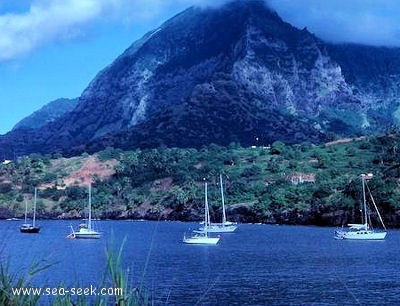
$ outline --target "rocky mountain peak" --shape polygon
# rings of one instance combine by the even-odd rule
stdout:
[[[352,135],[380,131],[397,122],[400,66],[393,65],[389,74],[383,61],[378,60],[383,56],[389,62],[397,63],[400,53],[397,48],[389,52],[385,49],[369,47],[363,53],[371,56],[354,56],[360,49],[354,46],[335,46],[325,43],[304,29],[300,30],[285,22],[261,0],[231,1],[221,7],[204,8],[192,7],[170,19],[135,42],[111,64],[100,72],[83,93],[78,106],[69,114],[41,128],[29,142],[24,142],[21,132],[0,138],[1,147],[20,146],[27,152],[37,151],[48,152],[59,151],[68,154],[97,151],[107,146],[124,148],[172,146],[197,147],[211,143],[226,145],[234,141],[249,146],[256,139],[265,144],[278,140],[291,143],[324,141],[329,134]],[[376,58],[373,77],[365,68]]]

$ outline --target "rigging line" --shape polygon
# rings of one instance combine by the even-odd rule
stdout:
[[[369,195],[371,199],[377,213],[381,223],[384,229],[387,230],[380,213],[375,202],[371,192],[369,188],[368,184],[365,184],[369,193]]]
[[[220,276],[219,276],[214,279],[214,280],[207,289],[200,297],[198,301],[196,302],[195,306],[198,305],[200,305],[200,303],[208,293],[216,284],[217,282],[220,278]]]
[[[172,290],[174,286],[174,284],[176,280],[176,278],[173,278],[173,282],[171,286],[168,291],[167,297],[165,303],[165,305],[168,305],[169,304],[169,300],[172,292]]]
[[[346,290],[353,298],[355,302],[359,305],[363,305],[362,304],[359,300],[353,293],[347,285],[343,282],[341,278],[336,275],[336,272],[335,275],[338,280],[343,286]]]
[[[153,231],[151,239],[150,246],[148,253],[146,257],[145,265],[144,266],[142,275],[139,288],[139,292],[142,292],[142,288],[144,281],[144,280],[149,263],[150,259],[150,256],[153,249],[156,231],[157,231],[158,225],[160,221],[161,216],[161,214],[156,222],[156,225]]]
[[[357,305],[362,305],[362,304],[358,298],[356,296],[346,284],[338,274],[339,273],[335,270],[333,270],[333,274],[334,276],[345,289],[347,292],[354,300]],[[330,254],[330,252],[328,252],[326,248],[323,248],[322,251],[324,252],[325,256],[328,254]]]

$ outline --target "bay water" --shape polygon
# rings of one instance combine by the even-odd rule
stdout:
[[[2,265],[8,263],[12,273],[24,275],[35,261],[43,265],[50,264],[48,268],[35,275],[32,281],[37,287],[80,286],[100,286],[106,269],[106,248],[117,250],[125,240],[122,256],[124,270],[132,287],[143,286],[154,305],[387,305],[400,305],[400,230],[390,230],[385,241],[346,241],[333,239],[334,228],[307,226],[289,226],[241,224],[235,233],[221,234],[220,244],[213,246],[189,245],[182,243],[183,234],[198,227],[197,223],[132,221],[100,221],[96,223],[103,236],[97,240],[65,239],[70,232],[70,225],[77,227],[78,221],[39,221],[42,228],[39,234],[20,234],[19,229],[20,221],[0,221],[0,248]]]

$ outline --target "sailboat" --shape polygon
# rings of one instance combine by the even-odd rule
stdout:
[[[184,235],[183,242],[187,244],[198,244],[215,245],[219,242],[220,238],[221,237],[209,237],[208,234],[208,230],[207,230],[210,223],[210,219],[208,203],[207,192],[207,184],[205,181],[205,206],[204,221],[204,225],[203,230],[197,230],[193,231],[190,237],[186,237],[186,235]]]
[[[20,232],[23,233],[39,233],[40,229],[40,227],[35,225],[36,221],[36,212],[37,192],[37,188],[35,188],[34,193],[34,200],[33,215],[32,224],[28,223],[27,218],[28,209],[27,208],[27,201],[25,201],[25,216],[24,225],[23,223],[20,227]]]
[[[237,228],[237,224],[238,223],[234,222],[227,221],[226,215],[225,204],[223,186],[222,180],[222,176],[220,173],[220,187],[222,203],[222,222],[220,223],[212,223],[207,227],[207,231],[210,232],[221,233],[225,233],[234,232]],[[206,228],[202,227],[201,226],[200,230],[204,230]]]
[[[384,240],[387,234],[386,228],[384,224],[381,216],[373,198],[367,183],[368,180],[372,179],[373,175],[371,174],[361,174],[362,188],[363,197],[362,210],[362,224],[348,224],[349,228],[345,230],[345,229],[336,230],[334,237],[336,239],[361,240]],[[367,204],[366,191],[367,191],[370,197],[372,203],[376,211],[382,226],[385,230],[377,230],[373,229],[367,208]]]
[[[68,238],[87,239],[97,239],[101,237],[100,233],[94,230],[92,225],[91,208],[91,185],[89,185],[89,190],[88,211],[88,216],[87,223],[81,224],[79,226],[78,230],[74,231],[73,227],[71,225],[71,234],[67,236]]]

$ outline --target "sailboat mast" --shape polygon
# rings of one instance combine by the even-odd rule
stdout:
[[[25,197],[25,222],[23,223],[27,224],[27,200]]]
[[[365,184],[365,174],[362,174],[361,176],[362,180],[362,184],[363,198],[363,202],[364,218],[365,225],[366,229],[368,229],[368,225],[367,212],[366,201]]]
[[[222,219],[222,223],[225,224],[226,222],[226,216],[224,200],[223,184],[222,181],[222,176],[220,173],[220,187],[221,191],[222,207],[223,214]]]
[[[37,193],[37,189],[35,186],[34,195],[34,204],[33,219],[33,227],[35,227],[35,222],[36,216],[35,218],[36,213],[36,209]]]
[[[89,184],[89,200],[88,207],[89,205],[88,210],[89,208],[88,217],[88,228],[90,231],[91,227],[91,184]]]
[[[208,203],[207,186],[207,182],[205,182],[205,221],[204,228],[206,237],[208,235],[207,231],[208,231],[209,218]]]

